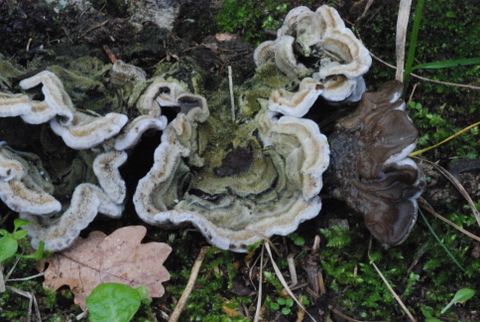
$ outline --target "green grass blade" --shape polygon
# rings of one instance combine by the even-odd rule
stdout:
[[[468,300],[474,296],[475,295],[475,291],[471,289],[467,288],[462,289],[458,290],[453,299],[448,303],[446,307],[442,309],[441,314],[443,314],[453,305],[459,302],[463,302]]]
[[[420,213],[422,218],[432,234],[442,247],[448,255],[460,270],[462,270],[462,272],[465,272],[465,270],[462,266],[456,259],[453,255],[444,244],[440,239],[433,229],[433,228],[427,220],[421,209],[419,209],[419,213]]]
[[[425,0],[418,0],[416,7],[415,12],[412,31],[411,35],[410,40],[406,63],[404,73],[404,78],[403,76],[405,87],[408,87],[408,82],[409,76],[412,70],[413,63],[415,58],[415,53],[417,45],[420,23],[423,16],[423,9]]]
[[[458,59],[441,61],[422,64],[417,65],[411,68],[411,71],[419,69],[434,69],[449,68],[456,67],[460,65],[469,65],[480,64],[480,57],[476,57],[474,58],[470,58]]]

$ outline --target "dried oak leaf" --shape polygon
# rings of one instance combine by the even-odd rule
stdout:
[[[48,261],[50,265],[45,272],[44,288],[55,290],[64,285],[68,285],[71,289],[75,296],[74,302],[86,311],[85,299],[97,285],[104,283],[120,283],[135,287],[143,285],[149,289],[149,297],[161,297],[165,290],[161,283],[168,280],[170,276],[163,263],[171,252],[171,247],[165,243],[152,242],[144,244],[140,243],[146,233],[146,228],[142,226],[129,226],[118,229],[108,236],[99,231],[92,231],[86,239],[80,238],[69,248],[52,256]]]

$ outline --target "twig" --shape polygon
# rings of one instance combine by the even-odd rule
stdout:
[[[231,113],[232,121],[235,121],[235,106],[233,88],[232,69],[233,68],[229,65],[227,68],[228,70],[228,74],[229,84],[231,103]]]
[[[82,38],[88,34],[90,32],[105,25],[105,24],[109,23],[109,20],[105,20],[105,21],[94,26],[93,26],[87,30],[83,33],[81,33],[83,34],[79,37]]]
[[[210,248],[210,246],[206,246],[201,248],[201,249],[192,268],[191,273],[189,279],[180,299],[177,304],[173,312],[170,317],[169,322],[177,322],[187,302],[189,296],[192,291],[200,269],[206,253]]]

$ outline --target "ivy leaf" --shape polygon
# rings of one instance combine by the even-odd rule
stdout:
[[[145,293],[145,287],[133,288],[127,285],[116,283],[105,283],[97,286],[86,299],[86,305],[89,311],[89,318],[91,321],[102,322],[126,322],[130,321],[137,311],[140,306],[142,300],[148,296],[148,289]],[[115,294],[114,298],[111,294]]]
[[[9,236],[5,236],[0,238],[0,263],[14,256],[16,253],[18,249],[18,245],[17,240]]]
[[[99,231],[94,231],[85,239],[80,238],[68,249],[53,255],[49,260],[49,266],[45,273],[44,288],[55,290],[64,285],[68,285],[72,290],[75,296],[75,303],[81,306],[86,311],[85,301],[95,287],[104,283],[120,283],[135,287],[144,285],[149,289],[149,297],[161,297],[165,290],[161,283],[171,278],[163,263],[171,252],[171,247],[164,243],[152,242],[144,244],[140,243],[146,233],[146,228],[142,226],[129,226],[118,229],[108,236]],[[109,299],[116,302],[116,294],[110,294]]]
[[[457,291],[452,300],[448,303],[446,307],[442,309],[441,314],[445,313],[451,306],[459,302],[463,302],[468,300],[474,296],[475,292],[474,290],[468,288],[464,288]]]

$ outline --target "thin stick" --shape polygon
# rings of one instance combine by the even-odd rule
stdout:
[[[200,269],[206,253],[210,248],[210,246],[206,246],[201,248],[201,249],[192,268],[191,273],[189,279],[180,299],[177,304],[173,312],[170,317],[169,322],[177,322],[187,302],[189,296],[192,291]]]
[[[229,85],[231,101],[231,113],[232,121],[235,121],[235,105],[234,100],[233,85],[232,72],[232,68],[230,65],[227,67],[228,71]]]
[[[412,0],[401,0],[400,3],[398,16],[397,20],[396,39],[396,54],[397,58],[396,75],[395,80],[403,81],[404,68],[405,64],[405,48],[407,29],[410,13]]]
[[[82,38],[88,34],[88,33],[105,25],[110,22],[108,21],[110,20],[106,20],[104,21],[94,26],[93,26],[84,32],[81,36],[81,38]]]

